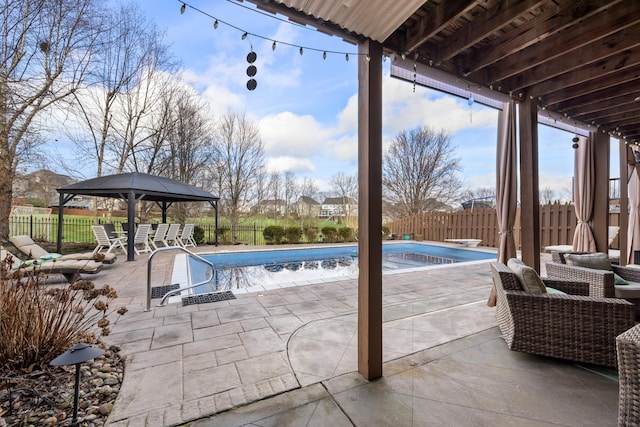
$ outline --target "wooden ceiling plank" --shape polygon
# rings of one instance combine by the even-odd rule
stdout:
[[[606,79],[601,79],[592,82],[588,85],[577,85],[566,87],[558,91],[545,95],[546,104],[555,105],[560,109],[564,111],[568,109],[570,104],[575,104],[570,100],[595,92],[605,89],[613,88],[630,83],[633,83],[640,79],[640,65],[625,70],[625,72],[615,76],[611,76]],[[638,95],[640,95],[640,88],[638,88]],[[588,109],[586,112],[590,112]]]
[[[411,28],[407,29],[406,34],[407,36],[405,48],[405,52],[411,52],[415,50],[428,40],[440,32],[444,28],[452,22],[456,20],[473,8],[477,2],[476,0],[452,0],[448,1],[444,1],[435,7],[435,11],[433,15],[426,15]]]
[[[554,79],[548,79],[541,83],[529,87],[529,93],[533,96],[545,98],[545,94],[560,90],[564,87],[580,84],[584,84],[588,85],[591,81],[597,81],[598,79],[611,78],[616,81],[616,74],[622,74],[629,69],[633,69],[640,64],[640,48],[623,51],[604,60],[573,70]],[[544,98],[543,103],[548,102]]]
[[[455,32],[453,37],[438,50],[438,59],[447,61],[477,43],[483,40],[492,34],[508,26],[514,20],[547,2],[549,0],[528,0],[524,1],[520,0],[504,0],[491,10],[490,10],[479,19],[474,19],[471,25],[466,25],[464,29]]]
[[[604,113],[600,114],[596,114],[586,115],[585,118],[587,122],[595,121],[598,122],[613,122],[619,123],[630,119],[634,119],[636,120],[640,119],[640,103],[635,103],[639,105],[629,104],[622,106],[616,111],[612,113],[606,114]]]
[[[556,58],[532,68],[512,78],[502,81],[502,85],[513,91],[519,91],[534,85],[557,77],[563,74],[569,74],[584,67],[617,55],[621,51],[630,50],[640,46],[640,38],[633,36],[640,33],[640,23],[598,40],[591,44],[582,47],[575,52],[568,52],[560,58]]]
[[[551,3],[541,15],[523,24],[518,26],[508,33],[469,55],[465,57],[465,65],[470,73],[474,73],[506,57],[545,39],[574,24],[577,19],[586,19],[618,3],[623,0],[618,0],[611,2],[603,2],[599,5],[589,4],[595,8],[581,11],[585,14],[578,16],[570,11],[575,7],[574,1],[566,1],[558,5]]]
[[[624,2],[599,14],[586,21],[576,21],[574,25],[561,32],[545,39],[499,61],[488,68],[488,81],[495,84],[523,72],[552,59],[562,57],[568,53],[637,23],[640,18],[640,2]]]

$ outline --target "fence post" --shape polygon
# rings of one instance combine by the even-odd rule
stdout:
[[[254,246],[257,246],[257,231],[256,224],[254,221],[253,228]]]
[[[30,215],[30,232],[29,234],[32,239],[33,239],[33,215]]]

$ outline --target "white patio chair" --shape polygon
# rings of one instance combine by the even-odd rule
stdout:
[[[120,248],[127,255],[126,244],[126,237],[109,237],[105,228],[101,225],[92,225],[92,230],[97,242],[97,246],[93,251],[93,253],[100,253],[104,248],[108,248],[105,253],[110,253],[117,248]]]
[[[194,224],[185,224],[183,228],[182,233],[177,237],[177,241],[181,246],[185,248],[189,246],[195,247],[196,243],[193,237],[194,228]]]
[[[149,245],[149,233],[151,229],[151,224],[139,224],[134,237],[134,249],[137,254],[144,253],[153,251]],[[139,245],[143,248],[138,249]]]
[[[166,246],[164,240],[168,230],[170,224],[162,223],[158,225],[154,234],[150,241],[151,247],[152,245],[154,249],[158,249],[158,244],[162,244],[162,246]]]
[[[178,236],[179,232],[180,224],[170,224],[166,235],[164,239],[163,238],[163,243],[167,246],[178,245]]]

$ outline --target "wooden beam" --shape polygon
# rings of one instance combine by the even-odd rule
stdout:
[[[540,272],[540,260],[539,183],[537,113],[537,100],[527,96],[524,101],[519,104],[520,156],[520,172],[521,184],[520,188],[521,206],[520,212],[521,218],[521,258],[524,263]]]
[[[358,370],[363,377],[369,380],[382,377],[382,210],[382,44],[368,40],[359,45],[358,77],[359,81],[358,99],[359,103],[358,114],[358,179],[359,183],[358,220],[359,274],[358,279]]]
[[[609,179],[610,157],[610,141],[608,133],[596,132],[590,132],[590,139],[593,139],[594,147],[594,162],[595,182],[592,227],[597,251],[607,253],[608,249],[609,202]]]
[[[427,15],[406,31],[407,37],[405,48],[405,52],[411,52],[440,32],[444,28],[470,10],[475,6],[476,1],[470,0],[451,0],[446,2],[442,2],[436,6],[433,14]]]

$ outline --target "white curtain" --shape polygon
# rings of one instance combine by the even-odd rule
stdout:
[[[499,234],[498,261],[504,263],[516,256],[515,240],[513,235],[517,206],[517,171],[516,138],[515,101],[511,101],[503,104],[502,110],[499,114],[496,168],[496,209]],[[496,301],[495,287],[492,287],[487,305],[495,307]]]
[[[574,233],[573,244],[573,250],[583,252],[596,252],[595,240],[589,223],[592,219],[595,181],[594,158],[594,138],[579,137],[578,146],[576,150],[575,167],[575,177],[574,190],[575,208],[577,219],[577,225]]]
[[[631,264],[634,263],[634,250],[640,250],[640,178],[637,167],[634,166],[630,175],[628,185],[628,196],[630,211],[628,221],[627,248],[627,264]]]

